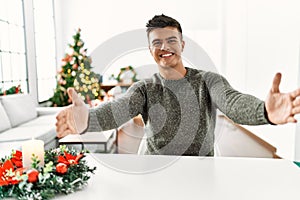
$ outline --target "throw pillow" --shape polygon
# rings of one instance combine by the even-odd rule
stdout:
[[[37,117],[37,112],[35,104],[33,98],[28,94],[13,94],[15,95],[11,95],[3,96],[1,97],[1,101],[4,108],[5,109],[9,119],[12,127],[14,127],[21,124],[31,120]]]

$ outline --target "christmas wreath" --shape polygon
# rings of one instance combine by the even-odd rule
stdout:
[[[91,173],[94,173],[95,167],[91,168],[86,165],[86,161],[82,158],[85,157],[85,152],[77,152],[73,149],[69,149],[65,146],[60,146],[59,148],[45,151],[45,164],[43,167],[39,167],[39,161],[34,156],[32,159],[32,168],[30,169],[23,168],[22,163],[22,152],[13,150],[10,156],[0,159],[0,199],[7,197],[11,197],[21,199],[51,199],[57,194],[67,194],[72,193],[86,185]]]
[[[137,77],[137,74],[132,66],[126,66],[128,67],[121,68],[119,73],[116,78],[116,79],[118,82],[122,82],[123,81],[121,77],[125,72],[132,72],[131,82],[132,80],[132,82],[136,82],[137,80],[136,75]]]

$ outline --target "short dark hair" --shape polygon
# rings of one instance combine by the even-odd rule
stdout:
[[[151,19],[150,19],[146,25],[147,29],[146,28],[147,36],[148,36],[151,31],[158,28],[163,28],[168,27],[168,26],[177,28],[177,29],[180,33],[182,38],[182,29],[180,23],[176,20],[170,17],[163,14],[161,15],[156,15]]]

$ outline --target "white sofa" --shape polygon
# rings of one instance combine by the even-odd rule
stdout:
[[[23,141],[28,140],[33,138],[36,139],[43,140],[45,144],[45,149],[53,148],[57,146],[57,141],[55,127],[55,119],[57,112],[62,108],[49,108],[37,107],[34,102],[32,98],[29,94],[18,94],[14,95],[0,96],[0,147],[3,152],[5,148],[7,149],[16,148],[20,149],[20,146]]]

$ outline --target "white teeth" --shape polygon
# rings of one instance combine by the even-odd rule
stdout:
[[[163,54],[162,57],[167,57],[173,55],[171,53],[169,54]]]

